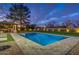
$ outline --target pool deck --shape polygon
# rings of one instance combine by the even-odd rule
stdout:
[[[19,47],[14,41],[9,41],[11,42],[6,42],[0,43],[0,46],[7,46],[7,45],[11,47],[1,50],[0,51],[0,55],[23,55],[23,53]]]
[[[51,44],[46,46],[42,46],[30,40],[19,35],[15,33],[13,34],[12,32],[11,34],[17,44],[25,55],[63,55],[68,54],[66,55],[71,54],[79,54],[79,37],[71,37],[70,35],[70,37],[57,42]]]

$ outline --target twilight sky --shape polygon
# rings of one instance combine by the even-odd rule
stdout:
[[[31,3],[32,4],[29,3],[27,4],[23,4],[25,5],[30,9],[31,13],[31,15],[30,22],[33,23],[40,25],[42,24],[42,25],[47,23],[50,22],[55,21],[60,23],[64,22],[68,19],[74,21],[79,19],[79,16],[78,18],[79,14],[79,4],[63,4],[65,3],[61,4],[63,3],[57,4],[49,3],[51,4],[47,3],[43,3],[45,4],[41,3],[37,4]],[[8,10],[11,6],[11,4],[9,3],[5,4],[0,4],[0,16],[1,19],[0,20],[4,19],[2,18],[4,14],[5,15],[7,12],[8,14]],[[3,12],[1,9],[2,9],[2,5],[4,10]]]

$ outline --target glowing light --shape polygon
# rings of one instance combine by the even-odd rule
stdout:
[[[19,24],[18,27],[21,27]]]
[[[32,31],[32,29],[29,29],[29,31]]]
[[[60,29],[57,30],[60,32]]]
[[[76,32],[79,33],[79,28],[78,29],[77,27]]]
[[[20,28],[18,28],[18,31],[20,31]]]
[[[71,30],[67,29],[65,30],[68,32]]]
[[[48,29],[45,30],[48,31]]]

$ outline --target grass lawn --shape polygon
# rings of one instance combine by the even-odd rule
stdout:
[[[7,34],[7,40],[1,41],[0,42],[5,42],[14,41],[14,40],[10,34]]]
[[[71,32],[60,32],[54,31],[56,32],[50,31],[24,31],[27,32],[39,32],[46,33],[57,34],[62,35],[73,36],[79,36],[79,33]]]
[[[45,32],[48,33],[57,34],[70,36],[79,36],[79,33],[69,32]]]
[[[7,34],[7,41],[14,41],[13,37],[9,34]]]

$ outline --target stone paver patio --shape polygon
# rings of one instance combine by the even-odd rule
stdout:
[[[14,41],[10,41],[12,42],[8,42],[0,43],[0,46],[6,46],[7,45],[11,47],[0,51],[0,55],[22,55],[23,53],[21,50]]]
[[[73,37],[69,36],[71,37],[65,39],[51,44],[46,46],[42,46],[32,41],[17,34],[13,33],[11,33],[11,34],[15,41],[5,42],[0,43],[0,46],[4,46],[9,45],[10,47],[10,48],[0,51],[0,55],[24,55],[22,54],[29,55],[66,55],[64,54],[69,55],[79,55],[79,37]],[[6,37],[6,34],[2,34],[2,36],[0,36],[1,37]]]
[[[78,49],[79,49],[78,45],[79,47],[78,42],[79,44],[79,37],[70,37],[63,40],[59,41],[55,43],[53,43],[47,46],[42,46],[36,43],[31,41],[28,39],[21,36],[17,34],[11,34],[17,44],[21,49],[24,54],[29,55],[51,55],[49,54],[54,55],[61,55],[70,54],[74,54],[78,53],[73,51],[78,51],[79,53]],[[77,45],[77,46],[76,47],[76,45]]]
[[[23,54],[23,53],[19,47],[15,42],[15,41],[2,42],[2,41],[7,40],[7,34],[5,33],[1,34],[0,35],[0,55],[18,55]],[[8,45],[8,49],[7,47]],[[5,47],[5,48],[4,49],[4,47]]]

